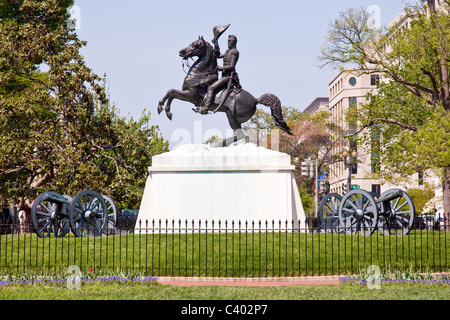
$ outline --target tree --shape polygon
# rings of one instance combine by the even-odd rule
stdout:
[[[305,112],[301,113],[296,109],[291,108],[286,110],[287,118],[287,122],[293,132],[293,136],[282,135],[280,139],[280,151],[291,155],[294,160],[296,181],[300,184],[307,182],[308,189],[313,193],[315,189],[315,177],[304,177],[301,173],[301,163],[307,159],[312,159],[316,162],[318,172],[326,173],[329,177],[332,164],[342,161],[339,156],[333,153],[333,149],[339,148],[340,146],[345,145],[347,132],[342,128],[333,123],[331,115],[328,111],[321,111],[311,114]]]
[[[0,198],[18,200],[18,207],[29,215],[33,199],[40,193],[50,190],[73,195],[84,189],[91,189],[115,197],[118,201],[136,207],[147,173],[147,168],[151,163],[151,155],[168,150],[168,145],[158,133],[158,128],[149,124],[150,116],[146,113],[137,121],[120,117],[115,107],[110,105],[103,79],[86,66],[79,50],[87,43],[79,40],[77,34],[69,28],[67,10],[74,2],[67,0],[2,0],[0,4]]]
[[[315,177],[309,177],[302,175],[302,162],[307,159],[314,159],[318,166],[318,171],[329,174],[331,169],[331,164],[342,161],[339,156],[334,155],[332,150],[346,143],[347,132],[332,122],[331,115],[328,111],[322,111],[312,114],[299,111],[297,108],[290,108],[284,107],[283,110],[284,117],[293,134],[292,136],[284,135],[279,135],[278,147],[280,152],[290,154],[293,165],[295,166],[294,173],[295,178],[302,195],[302,202],[306,211],[310,214],[314,212]],[[272,123],[270,114],[260,110],[254,121],[248,123],[249,125],[245,128],[248,133],[251,128],[250,134],[256,134],[258,138],[257,140],[260,144],[271,148],[272,139],[271,130],[275,128]]]
[[[105,104],[98,106],[95,112],[96,126],[100,131],[96,141],[101,147],[93,158],[94,163],[101,171],[101,175],[106,177],[106,182],[96,187],[112,197],[121,208],[139,208],[148,175],[148,168],[154,155],[169,151],[168,142],[161,135],[158,126],[152,125],[150,113],[144,110],[140,118],[136,120],[119,115],[119,112],[114,105]],[[80,182],[74,184],[74,190],[80,190]],[[92,189],[93,181],[89,181]],[[84,188],[91,188],[87,184]],[[90,180],[95,179],[93,175]]]
[[[428,187],[424,189],[413,188],[408,190],[408,195],[410,195],[413,201],[416,212],[416,214],[428,214],[431,212],[424,212],[425,207],[430,200],[434,198],[434,192],[433,188]]]
[[[387,178],[402,177],[406,178],[410,173],[432,170],[442,176],[444,197],[444,207],[450,220],[450,95],[449,67],[450,59],[450,1],[426,0],[422,5],[405,7],[405,20],[387,30],[375,30],[370,23],[370,15],[362,8],[349,10],[340,14],[340,17],[331,23],[321,57],[324,66],[330,64],[343,68],[350,67],[355,68],[361,72],[380,72],[384,75],[377,95],[368,95],[369,102],[350,116],[359,121],[359,133],[365,130],[366,138],[375,132],[380,138],[378,158],[384,174]]]
[[[257,109],[253,117],[248,121],[246,125],[243,129],[247,135],[249,140],[259,146],[267,144],[267,138],[271,130],[275,128],[275,126],[272,120],[272,116],[268,113],[261,109]]]

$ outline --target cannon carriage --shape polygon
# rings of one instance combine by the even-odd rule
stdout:
[[[76,237],[83,237],[88,234],[92,236],[98,236],[107,233],[108,226],[115,225],[117,217],[117,208],[113,200],[108,196],[99,194],[97,191],[85,190],[79,193],[74,197],[67,195],[62,195],[53,191],[48,191],[39,195],[34,202],[31,210],[32,222],[35,231],[38,236],[42,238],[50,237],[52,234],[56,237],[64,237],[70,230]]]
[[[343,197],[336,193],[327,194],[322,200],[319,206],[318,215],[320,225],[319,231],[338,233],[371,235],[377,230],[386,235],[407,235],[412,228],[414,220],[415,212],[414,204],[410,196],[405,192],[399,189],[391,189],[384,192],[381,196],[361,189],[354,189],[345,194]]]

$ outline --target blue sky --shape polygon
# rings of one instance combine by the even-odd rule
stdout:
[[[379,6],[381,25],[387,25],[397,13],[402,12],[405,5],[403,0],[362,1],[338,0],[307,1],[293,0],[230,0],[226,1],[208,0],[133,0],[129,1],[109,0],[75,0],[75,5],[79,8],[80,24],[76,31],[81,39],[87,41],[87,46],[82,49],[87,65],[100,75],[107,74],[111,98],[122,114],[138,118],[144,109],[152,112],[152,123],[159,126],[164,138],[169,140],[171,148],[183,143],[199,143],[212,133],[221,133],[225,136],[229,127],[224,113],[204,116],[194,113],[190,103],[175,100],[172,105],[173,121],[168,120],[164,113],[158,115],[156,109],[158,102],[170,88],[181,89],[185,75],[178,52],[202,35],[208,42],[213,38],[212,26],[232,23],[219,42],[223,53],[227,47],[226,41],[229,34],[237,35],[240,54],[237,70],[243,87],[257,98],[265,93],[272,93],[279,97],[283,106],[294,107],[303,110],[317,97],[328,95],[328,84],[338,71],[328,67],[320,69],[317,57],[324,42],[329,23],[349,7],[360,7]]]

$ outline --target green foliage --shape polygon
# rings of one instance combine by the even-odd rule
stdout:
[[[207,138],[205,143],[210,145],[214,145],[217,142],[221,141],[221,139],[218,135],[214,135],[212,136],[208,138]]]
[[[372,148],[366,152],[375,152],[382,168],[379,177],[391,181],[408,179],[409,175],[431,169],[438,173],[440,168],[450,165],[450,157],[448,150],[450,128],[448,122],[450,118],[442,111],[434,111],[421,100],[409,92],[402,85],[395,82],[388,82],[379,86],[378,95],[368,94],[369,103],[361,104],[358,109],[348,114],[350,120],[358,119],[361,127],[370,129],[364,130],[357,138],[361,147]],[[379,143],[372,144],[375,132]]]
[[[152,155],[165,151],[169,148],[160,135],[157,127],[150,125],[150,114],[144,112],[141,118],[137,120],[120,117],[117,110],[109,102],[103,80],[88,67],[79,51],[85,44],[67,25],[67,8],[74,2],[53,0],[37,1],[6,0],[0,7],[0,198],[19,200],[19,209],[29,210],[32,201],[39,193],[50,190],[73,196],[81,190],[90,189],[110,195],[125,207],[136,207],[140,200]],[[49,71],[40,72],[43,67]]]
[[[369,103],[360,106],[349,115],[348,121],[358,121],[359,127],[358,138],[369,147],[377,147],[373,151],[374,157],[379,163],[379,174],[373,178],[382,178],[394,183],[406,180],[411,174],[419,172],[433,172],[443,179],[444,201],[445,212],[450,210],[450,155],[449,151],[450,135],[450,81],[449,77],[450,63],[450,2],[427,0],[416,6],[406,6],[404,19],[399,21],[388,30],[374,30],[369,23],[369,15],[364,8],[347,10],[331,23],[327,39],[320,58],[324,65],[332,64],[342,69],[350,67],[354,72],[369,73],[377,72],[382,74],[377,95],[368,95]],[[373,144],[373,132],[378,136],[378,143]]]
[[[342,68],[350,66],[352,67],[365,65],[366,61],[365,52],[370,46],[376,34],[381,33],[383,30],[375,30],[370,23],[371,18],[365,7],[350,8],[346,11],[339,13],[339,17],[330,23],[326,40],[321,49],[321,54],[318,58],[324,65],[329,65]]]
[[[271,114],[266,112],[262,109],[257,109],[254,115],[246,124],[243,128],[245,133],[248,137],[249,141],[259,146],[267,144],[267,139],[270,134],[271,130],[275,128],[272,118]]]
[[[99,122],[98,127],[102,134],[103,140],[97,140],[100,144],[104,146],[111,142],[115,143],[116,148],[113,150],[99,150],[100,157],[96,163],[99,167],[103,169],[103,174],[107,179],[106,183],[98,187],[101,188],[114,199],[118,200],[119,208],[139,208],[140,203],[148,174],[148,168],[151,164],[152,156],[160,153],[169,151],[168,143],[161,135],[157,126],[150,124],[151,120],[150,113],[144,110],[141,117],[137,120],[120,116],[114,106],[104,105],[96,109],[96,118]]]
[[[308,188],[309,183],[307,180],[299,189],[301,199],[304,211],[306,216],[314,216],[315,214],[315,198],[313,193],[312,193],[310,188]]]
[[[435,195],[434,191],[433,189],[428,187],[429,188],[421,189],[416,188],[408,190],[408,195],[410,195],[413,201],[415,209],[416,214],[419,215],[424,213],[423,211],[424,207],[428,201],[432,199]]]
[[[383,175],[389,179],[400,176],[405,177],[419,171],[424,172],[428,169],[438,170],[441,168],[450,166],[450,155],[448,151],[448,144],[450,139],[448,86],[440,74],[444,69],[448,70],[448,62],[441,62],[448,59],[448,48],[450,17],[440,14],[428,16],[416,8],[407,8],[407,17],[411,18],[410,28],[404,28],[399,32],[393,28],[390,34],[371,44],[377,54],[381,56],[382,48],[390,48],[382,58],[376,59],[379,69],[385,72],[386,81],[381,82],[376,95],[368,94],[369,103],[363,106],[348,119],[359,120],[362,127],[376,128],[380,138],[380,150],[377,150],[383,169]],[[376,60],[366,51],[359,56],[364,62]],[[371,134],[369,130],[365,137],[366,141]],[[403,63],[397,63],[400,56]]]

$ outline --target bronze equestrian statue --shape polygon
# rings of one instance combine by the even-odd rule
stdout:
[[[244,135],[242,131],[241,124],[249,120],[254,114],[259,103],[270,107],[273,120],[276,126],[291,136],[291,131],[283,118],[280,100],[274,94],[265,94],[257,99],[241,87],[235,67],[239,57],[239,52],[236,47],[237,37],[230,35],[228,41],[228,50],[222,55],[218,44],[218,38],[230,25],[213,27],[215,49],[201,37],[179,52],[183,60],[194,57],[199,57],[190,68],[185,79],[181,90],[172,89],[159,101],[158,110],[159,115],[164,109],[168,118],[172,121],[171,104],[174,98],[192,103],[198,108],[193,111],[206,115],[209,111],[214,112],[225,112],[230,125],[233,130],[233,134],[215,146],[228,146],[234,142],[243,139]],[[218,66],[217,61],[218,57],[223,59],[223,67]],[[218,71],[222,71],[222,79],[218,78]]]

